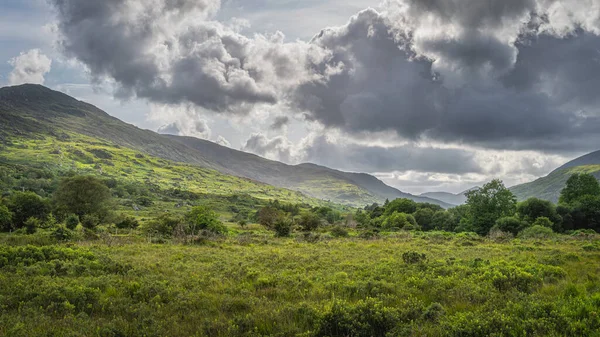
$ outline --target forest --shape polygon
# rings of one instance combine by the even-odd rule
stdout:
[[[0,243],[0,336],[461,336],[598,336],[600,327],[600,271],[597,266],[600,259],[600,184],[591,174],[571,175],[557,205],[535,197],[521,202],[497,179],[467,194],[467,204],[446,210],[436,205],[401,198],[354,209],[337,205],[259,199],[243,194],[219,197],[95,175],[57,174],[50,170],[4,165],[1,172]],[[167,210],[161,208],[168,203],[176,206]]]

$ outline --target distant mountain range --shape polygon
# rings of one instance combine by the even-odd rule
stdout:
[[[301,192],[309,196],[351,206],[362,206],[376,202],[381,203],[386,199],[407,198],[420,202],[434,203],[446,208],[450,207],[454,204],[424,196],[414,196],[389,186],[373,176],[366,174],[344,172],[312,164],[289,165],[225,147],[205,140],[188,137],[161,135],[152,131],[143,130],[114,118],[96,107],[40,85],[23,85],[19,86],[0,88],[0,142],[8,141],[12,136],[22,136],[35,137],[41,134],[48,134],[59,137],[63,134],[76,133],[99,139],[165,159],[213,169],[226,174],[250,179],[271,185]]]
[[[430,192],[421,194],[420,196],[430,198],[436,199],[452,205],[456,205],[456,206],[464,204],[467,200],[466,193],[474,189],[476,189],[479,187],[475,187],[468,190],[455,194],[450,193],[446,192]]]

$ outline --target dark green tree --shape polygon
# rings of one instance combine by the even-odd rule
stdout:
[[[54,201],[58,211],[64,214],[76,214],[83,221],[83,217],[87,215],[97,217],[101,223],[105,220],[111,212],[112,198],[109,188],[98,178],[91,176],[74,176],[61,181],[57,190],[54,195]]]
[[[433,224],[432,226],[433,217],[435,213],[432,209],[428,208],[421,208],[416,211],[413,215],[418,225],[421,226],[422,230],[427,231],[434,229]]]
[[[0,205],[0,231],[4,231],[7,232],[12,230],[12,221],[13,215],[5,205]]]
[[[219,219],[218,214],[206,207],[202,206],[198,206],[193,208],[190,212],[186,214],[185,218],[188,223],[190,228],[191,234],[195,234],[197,230],[207,230],[207,231],[219,234],[223,234],[227,232],[227,229]]]
[[[527,227],[528,227],[528,223],[514,216],[506,216],[508,217],[503,217],[497,220],[493,228],[498,230],[516,235],[522,230]]]
[[[306,213],[301,216],[301,217],[299,221],[299,224],[303,231],[307,231],[308,232],[316,230],[320,226],[321,222],[321,219],[316,214],[312,213]]]
[[[559,200],[559,204],[572,204],[577,201],[586,196],[600,196],[600,185],[597,180],[593,175],[585,173],[580,174],[574,174],[567,180],[565,188],[561,192]]]
[[[434,213],[431,223],[431,227],[436,230],[441,230],[450,232],[454,231],[458,223],[454,216],[450,211],[438,211]]]
[[[536,198],[531,198],[517,204],[517,212],[520,218],[532,225],[534,221],[540,217],[545,217],[549,219],[553,224],[552,228],[556,231],[559,231],[562,221],[562,217],[558,213],[556,207],[553,203],[549,201]]]
[[[390,202],[385,208],[384,215],[388,216],[396,212],[401,213],[410,214],[414,213],[417,209],[417,204],[415,201],[408,199],[403,198],[399,199],[396,199]]]
[[[8,206],[9,210],[13,213],[13,223],[14,229],[24,228],[25,222],[30,218],[35,218],[39,220],[45,220],[50,211],[50,207],[48,201],[44,199],[32,192],[17,192],[12,195],[9,201]]]
[[[467,204],[470,208],[469,213],[469,222],[475,231],[481,235],[486,235],[495,224],[497,220],[503,217],[511,216],[515,214],[517,201],[513,193],[508,189],[504,185],[501,180],[494,180],[480,188],[466,193],[467,199]]]

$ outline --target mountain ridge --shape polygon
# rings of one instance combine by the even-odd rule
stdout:
[[[229,148],[208,141],[190,137],[160,135],[154,131],[144,130],[115,118],[97,107],[41,85],[25,85],[0,88],[0,124],[4,125],[0,133],[0,141],[4,141],[14,135],[35,135],[41,133],[58,135],[62,132],[67,138],[69,132],[77,133],[111,142],[164,159],[206,167],[227,174],[255,180],[275,186],[299,191],[313,197],[346,205],[361,206],[375,202],[382,202],[387,198],[410,198],[417,201],[434,203],[446,207],[452,206],[439,200],[414,196],[387,185],[375,177],[367,174],[344,172],[309,163],[297,165],[290,165],[269,160],[252,154]],[[257,168],[253,173],[250,168]]]

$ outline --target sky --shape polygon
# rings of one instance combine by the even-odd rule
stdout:
[[[93,104],[114,116],[139,127],[165,133],[199,137],[227,146],[291,164],[310,162],[346,171],[371,173],[392,186],[411,193],[442,191],[457,193],[499,177],[509,186],[534,180],[575,157],[598,149],[600,134],[600,1],[592,0],[388,0],[380,2],[356,0],[2,0],[0,10],[0,86],[37,82]]]

